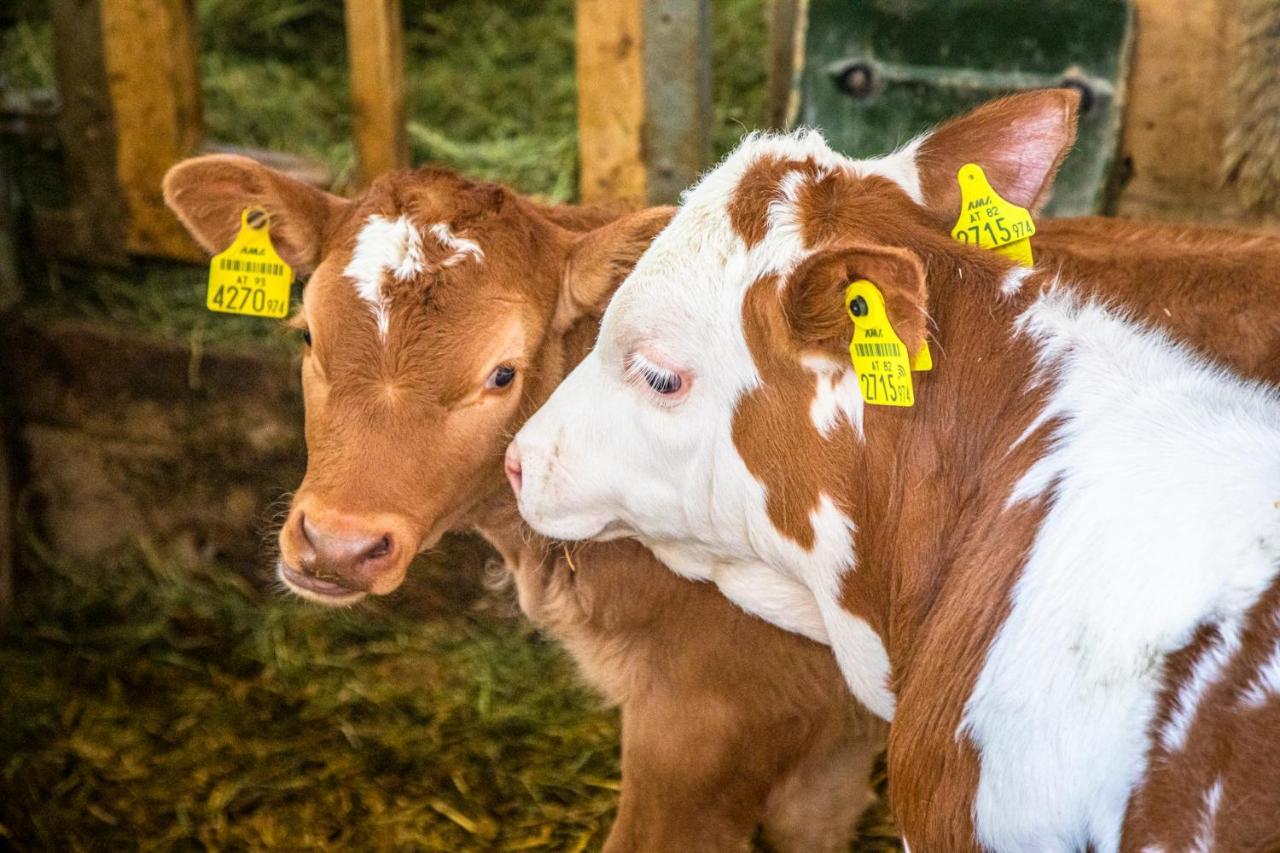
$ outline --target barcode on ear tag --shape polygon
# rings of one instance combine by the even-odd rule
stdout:
[[[273,318],[282,318],[288,313],[293,272],[275,250],[270,238],[269,218],[265,212],[257,208],[248,208],[242,212],[240,229],[231,246],[213,258],[210,267],[206,304],[209,311]]]
[[[914,388],[911,375],[912,360],[905,345],[894,331],[888,319],[883,296],[877,286],[868,280],[860,279],[848,285],[845,292],[845,306],[854,325],[854,333],[850,345],[850,355],[864,402],[871,405],[910,407],[914,405]]]

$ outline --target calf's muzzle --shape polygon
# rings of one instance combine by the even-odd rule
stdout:
[[[296,506],[280,534],[280,577],[290,588],[306,597],[328,603],[343,603],[366,593],[383,594],[391,591],[399,585],[416,550],[416,543],[406,521],[387,514],[355,515],[326,511],[313,507]]]

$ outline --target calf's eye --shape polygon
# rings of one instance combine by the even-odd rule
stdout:
[[[678,374],[656,369],[652,367],[646,366],[641,368],[641,372],[647,384],[657,393],[663,395],[669,395],[677,393],[682,388],[682,380]]]
[[[514,379],[516,374],[515,368],[508,365],[500,365],[492,371],[485,383],[485,388],[491,390],[504,388],[510,385]]]
[[[309,329],[303,329],[301,334],[304,344],[309,347],[312,345],[312,337]]]

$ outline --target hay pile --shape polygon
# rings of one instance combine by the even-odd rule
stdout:
[[[233,573],[213,567],[181,568],[142,559],[91,575],[46,564],[23,584],[19,613],[0,633],[0,847],[36,850],[125,849],[270,849],[575,850],[598,846],[611,820],[619,779],[616,719],[579,685],[560,650],[535,638],[520,620],[462,617],[423,623],[372,607],[335,613],[255,590]]]
[[[24,579],[17,615],[0,631],[0,846],[20,850],[161,849],[408,849],[454,851],[599,849],[612,818],[620,781],[617,718],[580,685],[561,649],[540,639],[520,620],[476,613],[423,622],[372,604],[337,613],[307,605],[277,591],[259,592],[233,572],[215,566],[179,567],[145,555],[104,568],[96,574],[60,566],[47,555],[27,555],[39,572]],[[897,851],[895,832],[881,808],[865,816],[857,851]]]

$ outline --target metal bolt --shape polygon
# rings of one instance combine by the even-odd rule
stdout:
[[[840,89],[853,98],[861,100],[870,97],[873,93],[877,83],[875,70],[871,64],[863,61],[858,61],[850,64],[840,71],[836,84]]]

